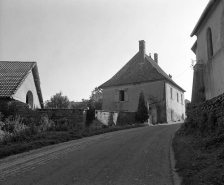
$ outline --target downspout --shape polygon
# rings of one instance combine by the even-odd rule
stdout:
[[[166,89],[167,91],[166,87],[166,83],[164,80],[164,92],[165,106],[165,116],[166,114],[165,118],[166,116],[165,121],[167,124],[167,103],[166,99],[167,101],[166,94],[167,96]]]

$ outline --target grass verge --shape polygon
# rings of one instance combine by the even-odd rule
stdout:
[[[126,126],[121,126],[123,127],[116,126],[104,128],[90,129],[79,130],[59,131],[49,131],[37,133],[37,134],[32,136],[27,140],[16,142],[0,142],[0,159],[4,158],[8,156],[28,151],[46,146],[60,143],[72,140],[80,139],[81,138],[100,134],[121,130],[135,128],[144,126],[146,125],[128,125]]]
[[[181,176],[183,185],[223,185],[224,183],[224,133],[218,133],[214,130],[202,134],[196,129],[190,133],[186,133],[183,123],[178,131],[177,131],[173,140],[173,148],[175,156],[176,162],[176,168],[179,175]]]

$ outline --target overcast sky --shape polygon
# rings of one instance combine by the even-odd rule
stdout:
[[[0,0],[0,60],[5,61],[36,61],[38,66],[44,102],[61,90],[63,94],[68,96],[70,100],[79,101],[83,98],[88,98],[94,88],[108,80],[138,52],[138,40],[146,40],[146,53],[158,53],[158,60],[161,67],[167,74],[171,74],[175,82],[184,89],[186,90],[185,97],[191,101],[191,96],[193,76],[193,70],[190,68],[191,60],[196,58],[191,48],[197,38],[189,36],[192,31],[199,18],[208,2],[208,0]]]

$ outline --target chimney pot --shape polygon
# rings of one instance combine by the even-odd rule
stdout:
[[[142,59],[146,58],[145,57],[145,41],[144,40],[140,40],[139,43],[139,52]]]
[[[156,53],[154,53],[154,60],[158,65],[158,54]]]
[[[149,57],[151,58],[151,53],[149,53]]]

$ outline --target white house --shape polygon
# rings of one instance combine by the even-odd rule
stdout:
[[[24,103],[27,103],[32,109],[37,108],[42,108],[44,107],[41,89],[40,84],[40,80],[38,71],[37,64],[36,62],[31,62],[9,61],[0,61],[0,105],[2,101],[6,102],[5,101],[17,100]]]

